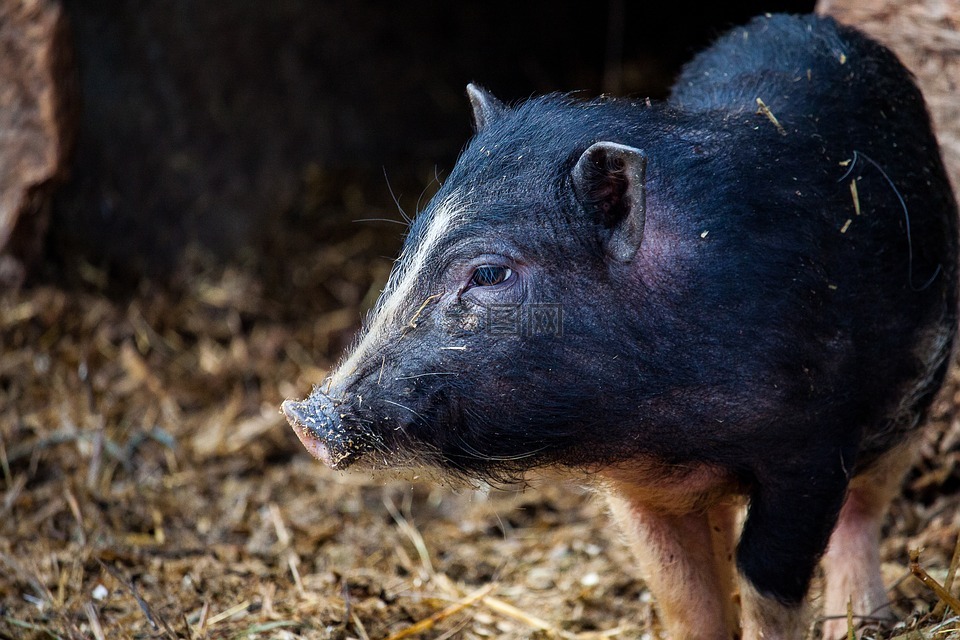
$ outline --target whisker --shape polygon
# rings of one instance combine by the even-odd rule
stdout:
[[[512,455],[493,455],[481,452],[468,443],[463,437],[458,435],[459,442],[463,450],[467,453],[475,457],[496,462],[513,462],[527,459],[535,456],[546,449],[546,445],[537,449]]]
[[[399,199],[395,193],[389,180],[386,169],[384,166],[383,171],[384,177],[391,197],[404,221],[409,225],[411,218],[406,214],[401,205]]]
[[[418,198],[416,205],[416,211],[419,213],[424,196],[434,183],[435,181],[439,186],[443,186],[442,185],[438,178],[436,166],[435,167],[435,174],[434,179],[429,182],[425,185]]]
[[[403,222],[405,221],[383,218],[368,218],[364,219],[356,219],[351,222],[357,223],[378,222],[384,222],[402,225],[403,226],[408,226],[408,222]]]
[[[426,419],[421,415],[412,409],[402,404],[386,399],[382,401],[394,405],[408,411],[419,418],[426,423]]]
[[[406,376],[396,377],[395,381],[416,379],[421,377],[432,376],[454,376],[459,375],[455,372],[426,372],[424,373]]]

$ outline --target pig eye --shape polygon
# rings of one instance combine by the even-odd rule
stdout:
[[[510,268],[504,266],[494,265],[483,265],[475,268],[471,281],[472,286],[488,287],[496,285],[506,281],[510,278],[513,272]]]

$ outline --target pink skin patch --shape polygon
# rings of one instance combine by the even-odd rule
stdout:
[[[286,399],[281,405],[281,409],[288,421],[293,427],[294,431],[305,448],[312,456],[332,469],[336,469],[336,464],[333,460],[329,450],[325,443],[312,434],[308,428],[304,426],[299,422],[298,415],[293,406],[294,402]]]

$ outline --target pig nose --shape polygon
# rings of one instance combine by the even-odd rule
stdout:
[[[303,401],[285,400],[281,405],[281,410],[303,445],[311,455],[329,467],[336,468],[337,464],[333,459],[330,450],[325,441],[324,434],[329,432],[333,423],[333,418],[325,409],[333,409],[332,403],[325,403],[313,401],[309,398]]]

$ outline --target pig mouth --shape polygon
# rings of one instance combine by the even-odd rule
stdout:
[[[281,405],[281,410],[306,450],[315,458],[330,468],[336,470],[343,470],[359,460],[366,453],[375,448],[361,432],[348,426],[343,423],[343,416],[337,413],[337,405],[330,398],[311,396],[303,400],[285,400]]]

